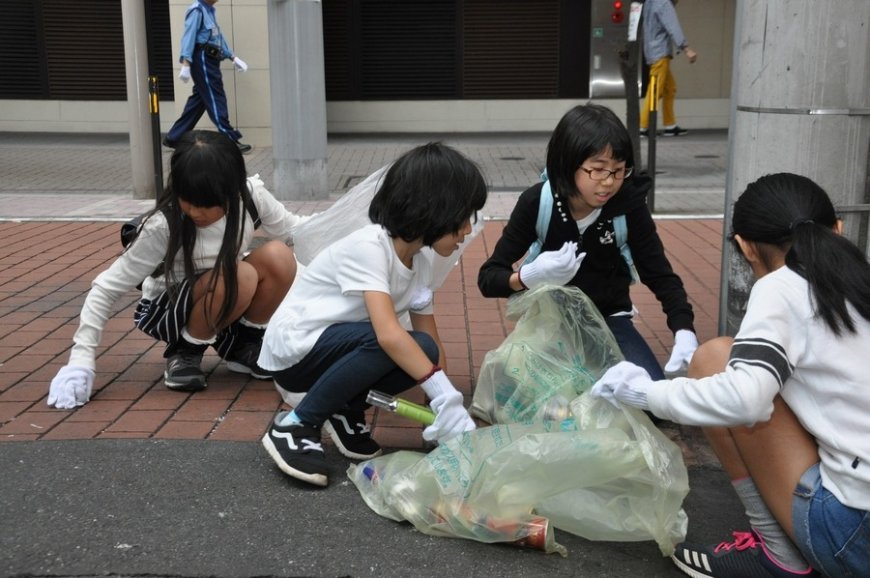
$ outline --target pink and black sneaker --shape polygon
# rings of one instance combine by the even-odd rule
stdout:
[[[801,571],[790,570],[781,566],[770,557],[760,536],[754,531],[748,532],[733,532],[734,541],[723,542],[715,546],[686,543],[679,544],[671,558],[679,569],[686,574],[695,578],[814,578],[820,575],[811,568]]]

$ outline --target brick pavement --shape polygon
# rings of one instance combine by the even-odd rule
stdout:
[[[209,373],[209,389],[193,394],[169,391],[162,383],[162,347],[134,328],[131,321],[137,294],[132,292],[119,302],[105,330],[98,354],[95,390],[91,402],[74,411],[55,410],[45,405],[48,384],[58,368],[66,362],[80,307],[93,277],[117,256],[119,247],[117,222],[0,222],[0,344],[0,441],[49,439],[144,438],[257,441],[282,403],[272,384],[229,372],[213,353],[206,356],[205,367]],[[482,298],[476,286],[476,273],[500,234],[504,221],[489,221],[480,237],[469,246],[460,262],[436,297],[436,315],[447,352],[451,379],[470,398],[485,353],[500,344],[512,327],[503,317],[504,300]],[[717,219],[658,220],[661,235],[677,272],[682,276],[697,314],[697,330],[702,340],[716,335],[718,303],[721,220]],[[634,299],[640,311],[639,328],[663,363],[673,340],[656,301],[644,287],[635,289]],[[390,413],[372,411],[375,438],[386,447],[421,449],[420,427]],[[688,463],[715,463],[695,429],[669,425],[665,430],[683,447]],[[422,402],[419,390],[408,398]]]

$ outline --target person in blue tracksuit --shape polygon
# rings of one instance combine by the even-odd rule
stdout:
[[[230,124],[220,64],[223,59],[231,59],[235,67],[242,72],[247,71],[247,64],[235,55],[226,42],[217,23],[214,5],[218,0],[195,0],[187,9],[185,16],[185,27],[181,42],[181,70],[178,77],[186,84],[192,77],[194,84],[192,92],[181,115],[171,128],[163,140],[165,146],[174,148],[182,134],[193,129],[205,112],[220,131],[232,139],[244,154],[253,147],[240,141],[242,134]]]

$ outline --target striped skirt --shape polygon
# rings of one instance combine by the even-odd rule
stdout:
[[[134,313],[134,323],[136,327],[155,339],[168,343],[163,356],[167,358],[173,354],[176,344],[181,338],[181,331],[187,324],[188,319],[193,308],[193,300],[191,284],[189,280],[184,280],[178,286],[177,293],[174,300],[169,291],[164,291],[154,299],[140,298]],[[231,350],[238,334],[238,323],[234,321],[231,325],[217,334],[216,341],[212,344],[222,358]]]

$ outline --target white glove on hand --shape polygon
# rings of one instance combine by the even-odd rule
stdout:
[[[61,368],[51,382],[47,403],[50,407],[53,406],[59,409],[71,409],[88,403],[93,386],[95,375],[95,371],[87,367],[67,365]]]
[[[420,385],[431,400],[430,406],[436,414],[436,418],[433,424],[425,428],[422,435],[425,440],[443,442],[464,432],[473,430],[477,427],[463,405],[463,395],[455,389],[443,370],[439,370]]]
[[[647,393],[653,382],[646,370],[630,362],[622,361],[606,371],[590,390],[590,395],[605,399],[619,409],[620,403],[641,409],[648,410]]]
[[[698,347],[698,341],[695,333],[689,330],[682,329],[677,331],[675,335],[675,341],[671,356],[664,368],[665,372],[671,373],[679,371],[687,367],[695,351]]]
[[[190,66],[182,64],[180,72],[178,77],[182,82],[186,83],[190,81],[191,77]]]
[[[521,284],[530,289],[546,284],[564,285],[573,279],[579,269],[586,255],[585,251],[577,255],[577,242],[569,241],[564,244],[560,250],[542,252],[534,261],[522,266],[519,271],[519,276]]]
[[[237,57],[234,57],[232,62],[236,68],[237,69],[242,72],[246,72],[248,69],[248,65],[241,59]]]

